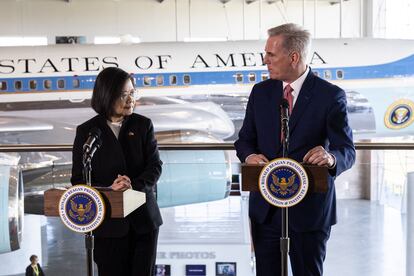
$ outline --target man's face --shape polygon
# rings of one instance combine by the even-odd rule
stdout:
[[[272,36],[268,38],[265,48],[265,52],[266,52],[265,56],[264,61],[267,66],[269,72],[270,78],[282,81],[290,82],[294,80],[292,80],[292,70],[293,72],[292,61],[293,61],[290,54],[287,50],[283,48],[282,44],[284,37],[279,35],[277,36]]]

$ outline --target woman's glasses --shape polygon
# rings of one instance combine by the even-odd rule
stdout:
[[[135,99],[135,95],[137,94],[137,90],[135,89],[133,89],[129,91],[122,91],[121,94],[120,99],[123,101],[127,101],[129,97],[133,99]]]

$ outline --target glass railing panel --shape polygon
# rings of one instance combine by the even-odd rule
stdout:
[[[160,231],[157,264],[170,264],[171,271],[185,271],[186,264],[205,264],[209,271],[214,271],[216,264],[224,261],[237,262],[238,275],[252,275],[251,256],[252,258],[248,214],[248,193],[244,192],[239,196],[230,196],[231,191],[239,189],[238,183],[240,170],[240,163],[230,146],[220,146],[220,150],[167,148],[160,145],[160,156],[164,163],[162,175],[158,183],[157,195],[164,221]],[[349,275],[404,275],[406,239],[407,229],[405,228],[407,199],[407,173],[413,172],[413,151],[408,149],[398,150],[357,150],[356,163],[352,169],[337,177],[336,184],[338,223],[332,227],[331,237],[328,243],[328,255],[324,265],[327,276],[340,270]],[[34,215],[42,212],[42,194],[45,189],[70,185],[71,157],[70,148],[62,152],[55,151],[20,153],[4,153],[8,156],[19,156],[24,185],[26,215],[21,218],[24,226],[21,245],[21,249],[0,255],[0,261],[15,264],[9,268],[18,267],[27,262],[27,255],[37,254],[48,272],[53,274],[66,265],[59,256],[72,260],[70,267],[78,269],[72,273],[85,274],[84,261],[85,253],[83,236],[69,231],[57,217],[45,217],[41,215]],[[9,274],[19,274],[15,270]]]

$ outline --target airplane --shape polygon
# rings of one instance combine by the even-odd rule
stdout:
[[[234,140],[241,125],[251,87],[256,83],[269,77],[264,62],[264,41],[146,43],[127,45],[59,45],[28,47],[3,47],[0,53],[0,141],[4,144],[33,143],[40,144],[72,143],[76,126],[94,115],[89,105],[95,78],[100,70],[109,66],[119,66],[133,75],[140,94],[135,111],[153,119],[158,142],[217,142]],[[314,73],[346,89],[350,123],[356,138],[412,135],[414,131],[413,120],[414,41],[374,39],[315,39],[309,55],[309,63]],[[164,162],[164,172],[158,185],[158,199],[161,206],[172,206],[222,198],[228,195],[231,176],[228,153],[221,151],[215,153],[203,151],[161,151],[161,157]],[[70,154],[41,154],[31,153],[20,157],[19,168],[24,167],[23,177],[19,177],[18,168],[14,163],[5,167],[8,176],[2,183],[15,179],[9,190],[9,198],[3,191],[0,195],[10,205],[13,201],[13,216],[4,214],[0,233],[7,233],[3,252],[15,249],[9,244],[18,244],[18,233],[21,228],[23,188],[26,199],[36,197],[49,187],[67,184],[70,173]],[[13,155],[5,154],[4,160],[12,159]]]

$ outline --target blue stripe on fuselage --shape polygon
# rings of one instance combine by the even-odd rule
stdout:
[[[214,85],[237,84],[252,84],[260,81],[268,74],[267,70],[256,70],[246,71],[215,71],[168,73],[134,74],[137,88],[150,87],[185,87],[195,85]],[[408,77],[414,76],[414,55],[389,63],[377,65],[340,67],[319,68],[316,66],[312,67],[313,71],[321,77],[328,80],[347,80],[370,79],[385,78]],[[23,92],[72,91],[92,90],[93,88],[96,75],[89,75],[85,76],[32,77],[18,78],[0,78],[0,93],[15,92]],[[21,81],[21,89],[16,89],[16,84]],[[30,85],[32,81],[32,88],[36,82],[36,88],[31,90]],[[175,75],[176,83],[171,82]],[[46,82],[51,82],[49,87]],[[3,87],[6,83],[6,88]]]

